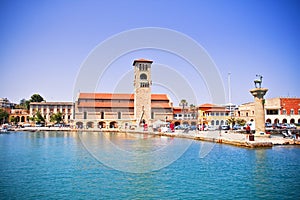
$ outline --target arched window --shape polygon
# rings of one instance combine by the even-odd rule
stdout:
[[[219,120],[216,120],[216,125],[219,125]]]
[[[212,126],[214,126],[214,120],[212,120],[211,123]]]
[[[140,79],[143,80],[147,80],[147,75],[143,73],[143,74],[140,75]]]

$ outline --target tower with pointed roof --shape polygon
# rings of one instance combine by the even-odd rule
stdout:
[[[150,118],[151,120],[151,87],[152,83],[151,78],[151,65],[153,61],[142,59],[137,59],[139,60],[134,60],[133,64],[134,70],[134,116],[137,121],[139,124],[144,123],[150,124],[149,123]]]

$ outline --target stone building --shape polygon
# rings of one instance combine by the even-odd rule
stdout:
[[[142,59],[138,60],[134,60],[133,64],[134,70],[134,94],[103,93],[80,93],[75,104],[75,123],[77,127],[92,128],[125,128],[136,127],[145,123],[150,125],[155,121],[173,117],[172,103],[167,94],[151,94],[151,87],[152,83],[151,78],[151,65],[153,61]]]
[[[247,122],[254,121],[255,119],[255,106],[254,102],[249,102],[247,103],[246,103],[239,105],[238,109],[235,111],[234,116],[236,118],[244,119]]]

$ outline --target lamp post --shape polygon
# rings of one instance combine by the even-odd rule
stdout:
[[[231,104],[231,82],[230,84],[231,79],[230,78],[231,74],[229,71],[228,76],[228,94],[229,108],[229,113],[230,117],[232,117]]]

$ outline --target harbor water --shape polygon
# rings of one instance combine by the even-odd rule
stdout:
[[[45,132],[44,132],[16,132],[0,135],[0,199],[298,199],[300,184],[300,148],[296,146],[276,146],[268,148],[251,149],[222,144],[214,144],[206,156],[199,156],[202,147],[208,143],[179,138],[151,137],[144,135],[133,136],[122,133]],[[97,153],[115,151],[102,142],[108,138],[113,146],[124,152],[133,152],[140,159],[133,159],[124,166],[116,166],[119,162],[108,163]],[[180,143],[185,144],[190,141],[180,156],[174,157],[176,150],[165,151],[161,156],[158,155],[159,149],[165,149],[173,143]],[[123,154],[117,154],[111,157],[105,155],[107,160],[112,160],[117,158],[126,160]],[[171,157],[175,159],[165,165],[151,165],[155,163],[161,163]],[[155,169],[144,172],[139,171],[139,166],[142,170],[149,165]],[[147,151],[156,152],[147,157],[143,157]],[[131,165],[137,167],[135,172]]]

